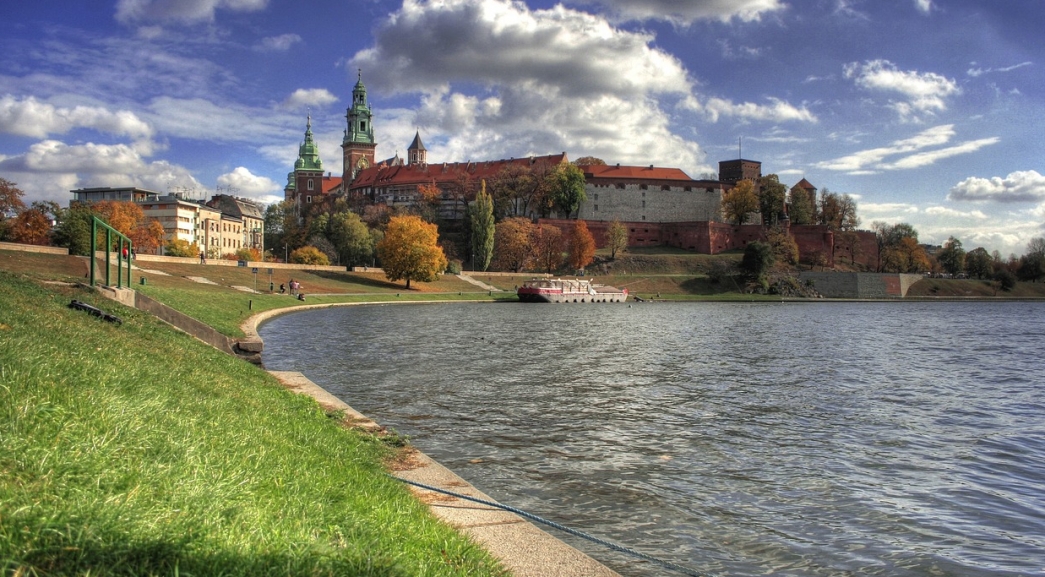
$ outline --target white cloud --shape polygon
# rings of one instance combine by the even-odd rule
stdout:
[[[734,117],[746,120],[753,120],[777,122],[794,121],[816,123],[819,119],[805,107],[798,108],[791,104],[775,98],[767,98],[770,104],[764,105],[747,102],[738,104],[728,100],[719,98],[712,98],[701,108],[711,122],[717,122],[720,116]]]
[[[134,139],[147,139],[153,137],[153,130],[150,125],[139,118],[132,112],[124,110],[113,112],[102,107],[77,106],[70,108],[63,108],[39,101],[32,96],[19,100],[9,94],[0,98],[0,131],[23,136],[42,138],[57,134],[63,134],[77,128],[87,128],[120,136],[127,136]]]
[[[873,174],[877,172],[918,168],[931,165],[941,160],[955,156],[974,152],[1000,141],[998,137],[993,137],[963,142],[953,146],[931,150],[924,149],[946,145],[955,135],[954,125],[942,125],[925,130],[910,138],[896,141],[889,146],[870,149],[815,164],[817,167],[829,170],[842,171],[852,174]],[[899,155],[907,155],[887,164],[884,159]]]
[[[967,75],[971,77],[977,77],[985,74],[999,72],[1009,72],[1024,67],[1033,65],[1029,60],[1015,65],[999,68],[971,68],[967,70]]]
[[[290,109],[297,109],[307,106],[323,106],[337,102],[338,98],[326,89],[296,89],[283,103],[284,107]]]
[[[961,211],[947,207],[937,206],[932,206],[925,209],[924,213],[929,216],[979,220],[985,220],[989,217],[980,210],[966,211]]]
[[[947,198],[956,201],[992,201],[1004,203],[1027,202],[1040,202],[1045,201],[1045,177],[1034,170],[1013,172],[1003,178],[999,177],[986,178],[970,177],[956,184],[950,191]]]
[[[126,24],[138,22],[166,22],[183,23],[214,22],[215,12],[220,9],[238,12],[248,12],[262,10],[267,6],[269,0],[118,0],[115,17],[117,21]]]
[[[915,5],[918,10],[923,13],[928,14],[934,8],[932,0],[915,0]]]
[[[860,213],[866,215],[906,215],[918,213],[919,209],[916,205],[905,203],[861,203],[859,206]]]
[[[301,35],[291,33],[276,36],[263,38],[258,46],[254,47],[258,50],[262,51],[283,52],[289,50],[292,46],[303,41]]]
[[[574,3],[586,4],[597,3],[605,7],[619,19],[626,20],[662,20],[682,24],[687,24],[699,20],[717,20],[725,22],[736,19],[746,22],[757,21],[765,14],[784,10],[788,6],[779,0],[693,0],[682,2],[675,0],[578,0]]]
[[[244,167],[238,167],[231,172],[221,175],[217,179],[217,184],[231,189],[234,195],[261,200],[266,203],[277,202],[283,199],[283,186],[266,177],[255,175],[248,169]]]
[[[907,99],[899,102],[891,102],[891,106],[897,111],[903,120],[918,120],[917,114],[932,114],[937,111],[946,110],[946,98],[961,93],[961,89],[954,80],[932,72],[922,73],[915,71],[900,71],[891,61],[878,59],[866,62],[862,64],[854,62],[844,65],[843,70],[845,78],[853,79],[856,85],[866,90],[898,94]]]

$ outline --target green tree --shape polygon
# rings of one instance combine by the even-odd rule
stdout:
[[[993,273],[993,258],[982,246],[967,252],[965,261],[967,272],[971,278],[984,279],[988,279],[992,277]]]
[[[775,261],[794,265],[798,263],[799,255],[798,245],[792,236],[781,226],[772,226],[766,233],[766,241],[771,248],[773,255]]]
[[[743,224],[749,213],[757,211],[759,207],[759,201],[755,191],[754,184],[751,180],[745,179],[737,182],[735,186],[726,192],[723,196],[722,201],[723,211],[726,218],[730,221],[737,225]]]
[[[951,236],[944,244],[942,248],[937,254],[937,260],[945,271],[952,275],[957,275],[965,270],[965,266],[966,254],[959,240]]]
[[[1020,280],[1029,281],[1037,281],[1045,278],[1045,238],[1037,237],[1031,240],[1028,244],[1026,254],[1018,260],[1016,271],[1016,275]]]
[[[476,198],[475,202],[470,206],[471,226],[471,245],[473,260],[473,267],[483,272],[488,269],[493,257],[496,232],[493,200],[486,190],[486,180],[481,182],[481,189]]]
[[[437,279],[439,274],[447,269],[448,261],[438,243],[438,234],[436,225],[425,222],[417,216],[408,215],[392,217],[388,224],[384,237],[377,246],[377,251],[381,259],[386,276],[390,281],[406,280],[406,288],[409,289],[411,281],[431,282]]]
[[[360,266],[370,264],[373,258],[374,246],[373,241],[368,227],[356,213],[346,209],[331,215],[328,224],[327,236],[338,256],[340,264],[347,266]]]
[[[582,270],[593,261],[596,249],[594,239],[587,226],[585,221],[578,219],[574,223],[569,235],[568,244],[568,260],[570,267],[576,270]]]
[[[622,252],[627,249],[629,237],[627,227],[618,220],[614,220],[610,224],[607,230],[607,240],[611,255],[611,259],[615,259],[618,252]]]
[[[808,191],[797,186],[790,188],[789,221],[794,225],[801,225],[812,224],[815,220],[815,214],[813,201]]]
[[[88,204],[73,201],[69,208],[62,211],[57,218],[58,222],[53,232],[53,243],[57,246],[68,248],[71,255],[80,256],[87,256],[90,252],[91,225],[93,213]]]
[[[553,207],[566,218],[572,218],[573,214],[579,209],[581,203],[586,200],[585,181],[584,173],[574,164],[564,163],[557,166],[555,170],[550,174],[550,184],[549,188]]]
[[[874,221],[871,228],[875,231],[879,254],[878,272],[911,272],[907,269],[926,270],[930,269],[928,258],[924,250],[918,243],[918,233],[909,223],[900,223],[893,225],[880,221]]]
[[[586,156],[576,159],[573,163],[574,165],[579,166],[605,166],[606,162],[599,158],[592,156]]]
[[[165,255],[177,257],[195,257],[199,255],[200,251],[199,247],[194,243],[190,243],[186,240],[177,238],[170,241],[165,247]]]
[[[763,226],[771,227],[777,225],[780,217],[784,212],[784,208],[787,191],[787,187],[780,182],[777,174],[769,174],[762,178],[761,186],[758,192],[759,208],[762,218]]]
[[[514,217],[503,220],[495,226],[495,240],[494,263],[499,270],[519,272],[529,267],[533,259],[532,240],[536,228],[528,218]]]
[[[857,215],[857,206],[855,200],[850,195],[833,193],[825,187],[822,192],[819,211],[820,223],[826,225],[833,231],[849,231],[856,230],[859,225],[859,219]]]
[[[748,244],[745,249],[740,265],[740,270],[750,280],[757,282],[763,282],[768,272],[774,263],[773,248],[767,243],[756,241]]]
[[[330,264],[328,256],[315,246],[308,245],[299,248],[290,253],[289,257],[290,263],[300,264],[325,266]]]

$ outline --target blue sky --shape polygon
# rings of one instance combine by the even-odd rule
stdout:
[[[573,159],[591,154],[612,163],[679,167],[695,178],[717,171],[717,161],[736,158],[739,150],[790,185],[805,177],[818,187],[855,196],[863,229],[875,221],[912,223],[924,242],[941,243],[953,234],[966,246],[1022,255],[1030,238],[1045,235],[1045,61],[1040,29],[1045,20],[1045,1],[849,0],[567,0],[563,2],[487,0],[358,0],[295,2],[288,0],[127,0],[88,2],[44,1],[0,3],[0,176],[17,183],[30,200],[55,200],[66,206],[75,187],[132,185],[157,190],[227,191],[268,202],[280,199],[310,112],[326,169],[338,176],[342,171],[339,143],[359,69],[373,105],[379,158],[402,154],[419,129],[431,162],[483,160],[565,152]]]

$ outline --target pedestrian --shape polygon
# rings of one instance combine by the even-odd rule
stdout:
[[[200,264],[206,264],[206,255],[204,251],[200,251],[199,256],[200,260]]]
[[[282,282],[279,287],[279,292],[280,294],[284,294],[285,292],[285,286]]]

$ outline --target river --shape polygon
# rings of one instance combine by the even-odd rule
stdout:
[[[1045,574],[1045,303],[1015,302],[819,303],[639,303],[623,305],[451,304],[360,306],[302,312],[276,318],[261,327],[267,369],[298,371],[380,423],[410,437],[413,444],[501,502],[708,575],[785,575],[996,576]],[[545,528],[626,576],[668,575],[663,568]]]

